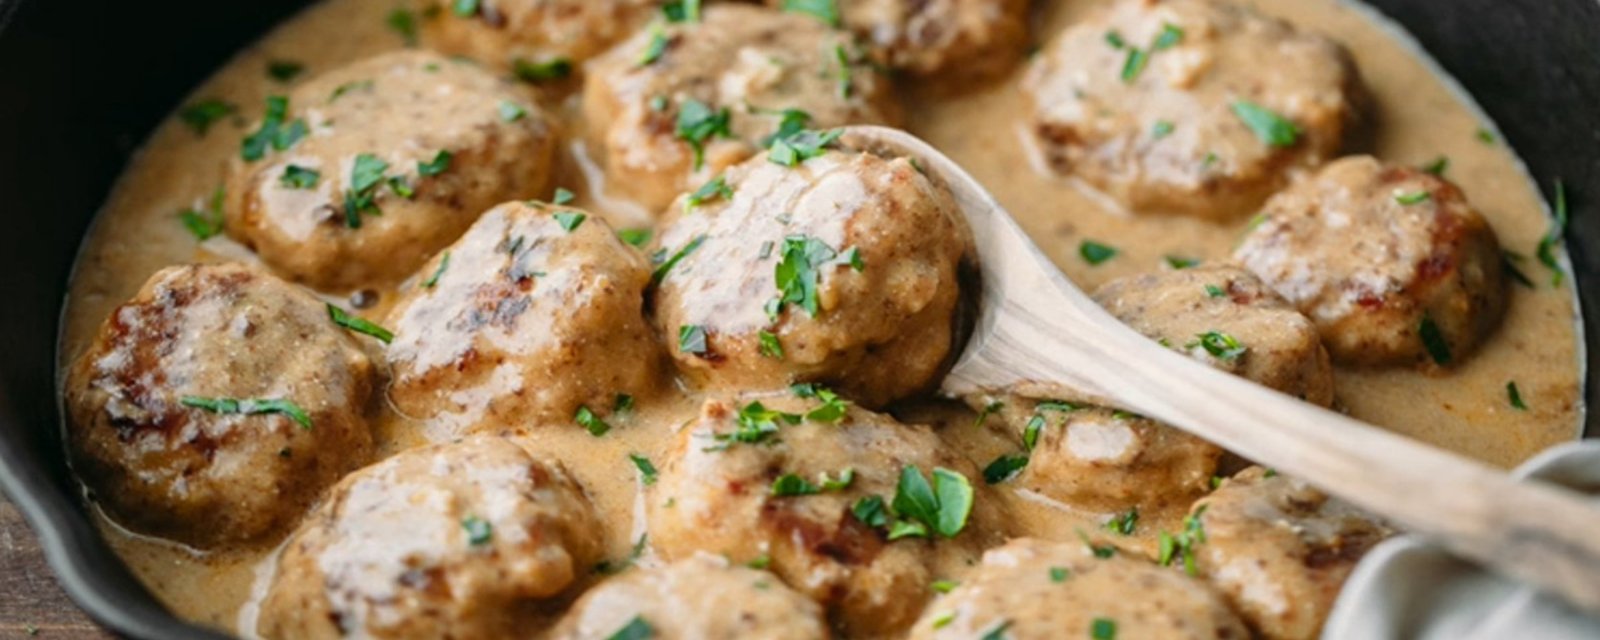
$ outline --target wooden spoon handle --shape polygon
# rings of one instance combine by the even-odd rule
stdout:
[[[989,326],[978,332],[989,343],[970,350],[946,382],[945,391],[958,394],[995,388],[995,381],[1043,397],[1061,394],[1093,397],[1178,427],[1253,460],[1305,480],[1499,572],[1543,588],[1588,611],[1600,614],[1600,509],[1573,492],[1546,483],[1516,481],[1497,469],[1303,402],[1217,370],[1163,347],[1123,326],[1052,269],[1041,276],[1038,289],[985,302],[1003,308],[985,310]]]

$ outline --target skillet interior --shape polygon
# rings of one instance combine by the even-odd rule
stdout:
[[[0,485],[31,521],[67,593],[101,622],[137,638],[210,638],[218,635],[179,623],[160,607],[99,538],[75,493],[61,448],[54,378],[55,335],[75,250],[91,218],[133,150],[183,95],[231,54],[304,3],[291,0],[256,1],[220,9],[216,3],[188,0],[162,2],[0,0],[0,181],[0,205],[7,230],[0,237],[0,399]],[[1600,113],[1591,108],[1600,101],[1600,43],[1591,38],[1600,28],[1600,2],[1585,0],[1507,3],[1496,0],[1371,0],[1402,24],[1475,96],[1524,159],[1548,195],[1555,178],[1565,179],[1572,197],[1573,225],[1568,234],[1579,282],[1588,285],[1600,277],[1600,221],[1591,194],[1600,194]],[[1600,336],[1600,288],[1581,288],[1587,336]],[[1600,399],[1600,388],[1591,377],[1584,396],[1592,403]],[[1592,371],[1600,355],[1591,343],[1587,361]],[[1600,436],[1600,425],[1591,417],[1586,432]]]

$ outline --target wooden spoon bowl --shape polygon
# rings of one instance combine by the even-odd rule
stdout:
[[[1542,588],[1591,613],[1600,613],[1600,509],[1575,492],[1542,482],[1514,480],[1503,471],[1310,404],[1215,369],[1163,347],[1117,321],[1063,275],[984,188],[953,161],[923,141],[903,131],[875,126],[848,127],[842,141],[846,146],[914,158],[926,174],[948,186],[965,215],[976,246],[982,281],[972,335],[941,387],[952,398],[1003,391],[1031,397],[1083,399],[1124,409],[1173,425],[1259,463],[1308,482],[1502,574]]]

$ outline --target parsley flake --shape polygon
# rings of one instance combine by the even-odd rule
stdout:
[[[733,189],[726,184],[725,177],[719,175],[706,183],[688,196],[685,201],[685,207],[686,211],[707,202],[714,201],[721,198],[731,199],[734,194]]]
[[[704,357],[708,354],[707,333],[704,327],[699,325],[681,325],[679,329],[679,337],[678,346],[680,352]]]
[[[241,155],[244,160],[253,162],[264,157],[269,147],[274,150],[283,151],[289,149],[310,131],[304,119],[297,119],[285,124],[289,103],[288,98],[281,96],[269,96],[266,100],[266,110],[258,130],[243,139],[241,143]]]
[[[462,521],[462,526],[466,533],[469,546],[478,547],[488,544],[492,539],[492,525],[487,521],[476,516],[469,516]]]
[[[1446,366],[1450,364],[1453,358],[1450,347],[1442,332],[1431,316],[1425,314],[1418,326],[1418,333],[1426,351],[1434,363],[1440,366]]]
[[[326,307],[330,318],[335,324],[355,332],[367,335],[377,339],[385,344],[389,344],[393,338],[393,333],[377,324],[359,317],[352,315],[335,305],[327,302]]]
[[[426,177],[433,177],[441,174],[449,169],[453,160],[453,154],[446,150],[439,150],[431,161],[417,163],[417,171],[419,176]]]
[[[675,136],[689,144],[693,154],[692,168],[697,171],[704,165],[704,144],[714,136],[728,138],[732,137],[730,126],[731,114],[727,108],[715,109],[697,100],[688,99],[680,106],[676,121]]]
[[[1097,266],[1115,257],[1119,252],[1116,248],[1091,240],[1085,240],[1080,243],[1079,253],[1083,260],[1093,266]]]
[[[1525,403],[1518,387],[1515,381],[1507,381],[1506,388],[1510,405],[1517,410],[1527,411],[1528,407]]]
[[[580,406],[577,410],[574,417],[576,422],[585,429],[593,436],[598,437],[602,436],[610,430],[612,426],[586,406]]]
[[[576,230],[587,218],[586,214],[576,211],[559,211],[552,214],[558,223],[566,232],[570,233]]]
[[[1289,147],[1295,145],[1301,132],[1296,125],[1278,114],[1256,103],[1246,100],[1238,100],[1232,104],[1232,112],[1264,143],[1273,147]]]
[[[513,73],[520,80],[531,83],[539,83],[564,79],[570,76],[574,68],[572,61],[564,56],[540,61],[531,61],[521,58],[516,58],[513,62]]]
[[[216,99],[204,99],[186,106],[178,112],[179,119],[188,126],[198,135],[202,136],[206,134],[212,124],[225,118],[236,112],[237,108],[232,104]]]
[[[782,7],[783,11],[808,14],[833,27],[838,27],[842,24],[840,11],[836,0],[784,0]]]
[[[1002,483],[1015,477],[1026,467],[1029,461],[1028,456],[1007,454],[998,457],[984,468],[982,473],[986,484],[992,485]]]
[[[640,479],[643,485],[648,486],[654,485],[657,482],[659,473],[657,469],[649,459],[642,455],[630,453],[629,457],[632,462],[638,471]]]
[[[194,396],[185,396],[179,399],[183,406],[200,409],[219,414],[258,415],[283,415],[297,423],[305,430],[311,430],[313,425],[309,414],[295,403],[285,399],[253,399],[213,398]]]

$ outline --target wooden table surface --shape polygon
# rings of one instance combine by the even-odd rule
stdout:
[[[58,585],[31,530],[14,507],[0,496],[0,639],[27,638],[56,639],[105,639],[114,637],[96,625],[72,603]]]

